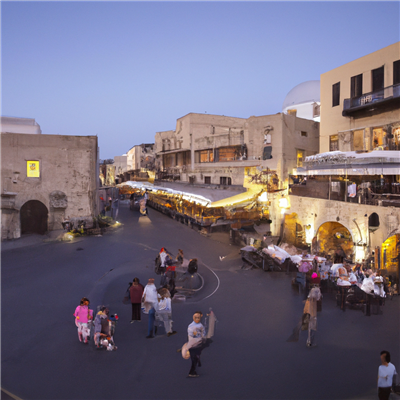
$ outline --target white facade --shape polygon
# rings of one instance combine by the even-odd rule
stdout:
[[[320,121],[320,80],[313,80],[304,82],[294,87],[287,95],[282,106],[282,112],[286,114],[292,114],[300,118],[312,120],[318,122]]]
[[[0,120],[1,124],[1,133],[10,133],[33,134],[41,134],[42,132],[40,128],[39,124],[36,123],[35,119],[31,118],[27,118],[11,117],[2,116]]]

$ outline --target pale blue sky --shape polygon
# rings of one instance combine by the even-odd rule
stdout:
[[[360,57],[399,41],[399,2],[7,2],[1,1],[2,41],[2,115],[35,118],[45,134],[98,135],[101,158],[111,158],[124,153],[135,144],[154,142],[155,131],[175,129],[176,119],[191,112],[227,115],[246,118],[252,115],[265,115],[280,112],[286,94],[299,83],[320,78],[320,74]]]

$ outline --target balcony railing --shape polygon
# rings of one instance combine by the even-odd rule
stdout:
[[[355,98],[345,99],[343,105],[342,116],[348,116],[357,111],[375,108],[380,106],[400,99],[400,84],[390,86],[378,91],[367,93]]]
[[[396,183],[387,184],[383,186],[378,186],[372,185],[371,188],[358,189],[355,197],[349,197],[347,194],[347,188],[344,182],[331,182],[331,187],[329,188],[330,183],[327,181],[319,181],[311,179],[307,179],[306,184],[289,184],[289,192],[291,195],[311,198],[328,200],[369,205],[389,207],[400,207],[400,184]]]

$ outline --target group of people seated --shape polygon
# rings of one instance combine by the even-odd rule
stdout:
[[[361,264],[356,262],[355,266],[345,262],[336,270],[337,284],[339,286],[358,286],[360,289],[369,294],[374,294],[384,298],[392,283],[392,277],[385,274],[386,271],[380,269],[376,271],[369,269]]]

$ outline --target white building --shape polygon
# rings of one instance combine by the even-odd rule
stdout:
[[[312,120],[319,122],[320,120],[320,80],[310,80],[302,83],[294,87],[287,95],[283,103],[282,108],[283,113],[298,116],[296,117]]]
[[[1,116],[1,133],[11,133],[34,134],[41,134],[42,132],[39,124],[37,124],[34,118],[23,118],[15,117]]]

